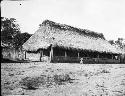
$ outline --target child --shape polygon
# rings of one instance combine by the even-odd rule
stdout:
[[[80,64],[83,64],[83,58],[80,59]]]

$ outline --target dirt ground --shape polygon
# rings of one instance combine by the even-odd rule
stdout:
[[[50,63],[35,62],[31,63],[1,63],[1,92],[2,96],[11,95],[20,95],[39,96],[125,96],[125,64],[86,64],[66,63]]]

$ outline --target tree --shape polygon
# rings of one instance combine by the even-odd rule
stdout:
[[[9,45],[13,45],[13,40],[16,35],[20,33],[21,33],[19,26],[16,22],[16,19],[15,18],[11,18],[1,17],[1,40],[4,44],[5,43]]]
[[[15,36],[14,41],[14,45],[16,49],[21,48],[21,47],[31,36],[31,34],[30,34],[26,32],[27,33],[20,33]]]
[[[125,39],[121,38],[118,38],[118,40],[114,42],[119,46],[119,47],[123,49],[124,46],[123,41]]]

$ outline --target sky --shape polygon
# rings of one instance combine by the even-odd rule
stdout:
[[[11,18],[11,17],[16,19],[18,24],[20,25],[22,33],[25,32],[29,32],[27,33],[33,34],[38,30],[39,24],[40,24],[45,20],[47,19],[55,22],[65,24],[76,27],[84,29],[86,29],[100,33],[103,33],[104,35],[107,40],[117,40],[117,38],[125,38],[125,0],[27,0],[21,1],[23,0],[17,1],[13,1],[3,0],[1,3],[1,16]]]

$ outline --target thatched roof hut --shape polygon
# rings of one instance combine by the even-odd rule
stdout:
[[[122,52],[122,51],[115,48],[115,46],[113,46],[106,40],[105,39],[102,33],[97,33],[86,29],[82,29],[73,27],[63,24],[56,23],[52,21],[46,20],[41,24],[41,26],[35,33],[35,34],[30,37],[23,45],[24,50],[31,51],[37,51],[39,49],[47,49],[51,44],[54,47],[59,46],[57,47],[62,47],[68,49],[88,50],[93,51],[97,51],[102,53],[104,52],[108,53],[121,54]]]

